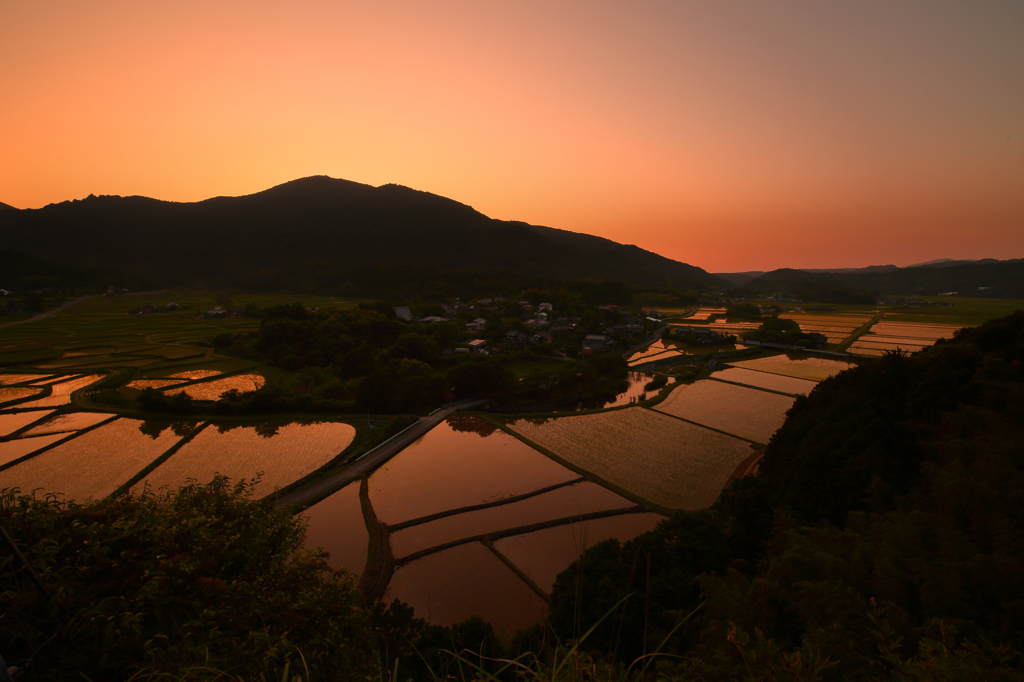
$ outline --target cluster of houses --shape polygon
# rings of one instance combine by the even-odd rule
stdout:
[[[555,317],[554,306],[551,302],[541,302],[535,305],[528,301],[519,301],[521,327],[506,331],[500,339],[474,338],[462,347],[446,350],[444,354],[461,353],[489,353],[496,346],[510,348],[520,346],[545,344],[557,341],[579,330],[580,317]],[[498,313],[499,305],[507,301],[503,297],[479,299],[472,304],[460,302],[434,304],[434,314],[417,317],[409,306],[398,306],[394,308],[396,316],[401,320],[432,324],[458,321],[466,334],[482,334],[487,326],[488,321],[483,315],[467,320],[467,313],[474,314]],[[613,347],[618,339],[635,337],[644,333],[643,317],[657,321],[662,315],[656,311],[642,311],[641,317],[605,328],[602,334],[588,334],[582,340],[583,352],[588,353]],[[601,310],[624,313],[625,309],[617,305],[599,306]],[[437,314],[437,307],[442,308],[444,315]]]

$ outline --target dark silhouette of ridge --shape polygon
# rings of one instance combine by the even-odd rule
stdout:
[[[518,222],[494,220],[455,200],[393,184],[378,187],[315,175],[286,183],[251,195],[213,198],[193,203],[168,202],[144,197],[94,196],[35,209],[0,211],[0,240],[11,250],[66,263],[139,272],[168,284],[241,285],[256,278],[279,281],[316,275],[318,281],[335,280],[347,271],[370,268],[500,271],[558,279],[617,280],[637,285],[699,287],[725,283],[703,270],[641,249],[597,237]]]

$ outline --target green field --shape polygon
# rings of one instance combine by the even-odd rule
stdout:
[[[941,305],[917,308],[886,309],[885,321],[893,322],[910,322],[952,324],[967,326],[977,326],[988,320],[1009,315],[1019,310],[1024,310],[1024,300],[1018,299],[949,297],[940,296],[936,297],[920,297],[924,301],[935,303],[948,303],[953,305]]]
[[[284,379],[291,374],[275,368],[263,368],[259,363],[215,355],[213,349],[195,345],[224,332],[236,333],[253,332],[259,328],[260,320],[253,318],[204,318],[201,313],[218,305],[216,292],[175,290],[124,295],[116,297],[97,296],[81,302],[51,317],[0,329],[0,366],[37,367],[58,374],[104,370],[127,370],[125,377],[146,378],[161,377],[187,370],[208,369],[226,373],[253,371],[274,379]],[[338,300],[331,297],[278,295],[239,295],[232,299],[237,308],[253,302],[262,307],[299,302],[307,306],[348,308],[357,305],[357,300]],[[144,315],[128,315],[128,311],[149,303],[163,307],[169,301],[191,306],[190,310]]]

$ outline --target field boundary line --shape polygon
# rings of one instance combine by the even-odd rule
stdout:
[[[758,445],[765,446],[766,443],[747,438],[713,427],[660,410],[648,408],[643,409],[649,409],[660,414],[694,425],[740,440]],[[791,398],[788,394],[781,394]]]
[[[34,458],[54,448],[111,422],[120,417],[115,414],[112,419],[108,419],[80,430],[70,432],[67,437],[59,439],[51,444],[2,465],[0,465],[0,472]],[[15,438],[7,440],[19,440]]]
[[[640,505],[610,510],[605,510],[570,516],[502,530],[479,534],[445,543],[414,552],[403,557],[394,559],[396,566],[401,567],[423,557],[462,545],[485,540],[501,539],[574,523],[628,514],[648,513],[652,511]]]
[[[459,514],[511,504],[543,494],[584,482],[588,482],[587,477],[581,477],[544,487],[522,494],[491,502],[452,509],[394,524],[389,525],[390,531],[395,532]]]
[[[132,477],[125,483],[114,490],[107,498],[112,498],[129,491],[132,487],[140,482],[157,468],[165,462],[183,446],[211,424],[209,421],[204,421],[195,428],[193,432],[181,438],[163,453],[158,456],[149,464]]]
[[[480,543],[489,550],[519,578],[542,599],[547,603],[550,603],[550,596],[547,594],[537,585],[517,566],[507,557],[498,550],[490,540],[481,540]]]
[[[726,384],[729,384],[745,388],[755,389],[788,397],[793,397],[795,398],[804,394],[794,394],[762,387],[751,385],[714,377],[710,375],[709,379],[715,381]]]
[[[565,460],[552,451],[536,443],[514,430],[509,426],[494,419],[487,418],[502,430],[563,466],[578,473],[590,481],[598,484],[607,489],[652,511],[665,515],[670,515],[677,510],[648,501],[644,498],[584,469],[579,466]]]

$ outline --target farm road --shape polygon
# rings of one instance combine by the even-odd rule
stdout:
[[[58,307],[46,312],[40,314],[28,319],[8,323],[4,324],[0,324],[0,328],[8,327],[34,321],[52,316],[84,300],[95,297],[91,295],[78,298],[67,302]]]
[[[297,509],[321,499],[373,470],[430,430],[461,407],[451,407],[420,418],[419,422],[396,437],[373,450],[343,469],[324,479],[315,482],[310,485],[288,493],[277,499],[276,508],[291,507]]]

